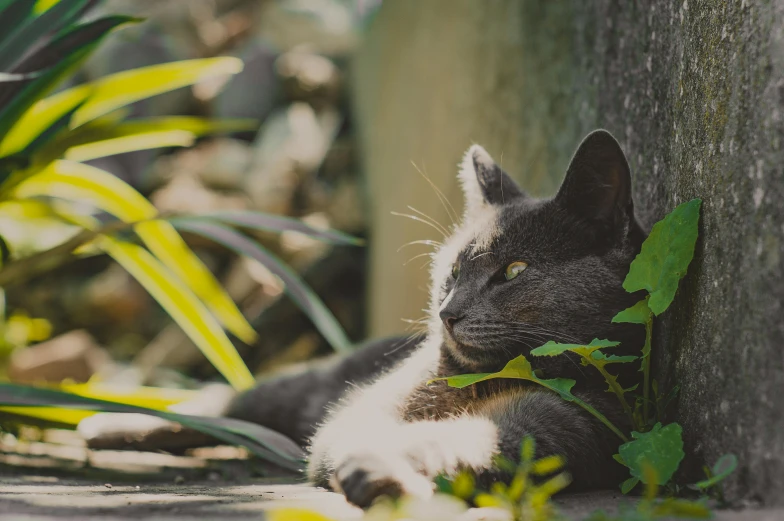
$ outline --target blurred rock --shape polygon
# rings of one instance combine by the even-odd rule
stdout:
[[[246,142],[228,138],[212,140],[198,148],[205,151],[202,163],[197,171],[199,179],[209,188],[219,190],[241,190],[243,178],[246,174],[251,162],[253,152],[251,148]]]
[[[231,78],[214,100],[212,108],[212,116],[219,118],[253,118],[262,121],[269,115],[279,98],[279,87],[274,66],[277,54],[265,41],[254,39],[236,54],[245,63],[242,71]]]
[[[68,379],[80,383],[86,382],[97,372],[111,363],[111,359],[104,349],[97,345],[91,335],[83,330],[76,330],[59,336],[46,342],[24,349],[16,351],[12,354],[9,362],[8,375],[11,380],[18,383],[58,383]]]
[[[317,114],[311,106],[302,102],[297,102],[286,108],[272,114],[263,127],[257,141],[251,170],[245,181],[245,192],[249,194],[256,210],[291,216],[292,212],[293,196],[302,179],[313,173],[321,164],[340,126],[342,118],[338,112],[331,109],[325,110]]]
[[[133,327],[139,317],[152,302],[151,297],[135,280],[127,271],[117,264],[112,264],[105,270],[86,282],[82,292],[78,295],[72,305],[74,315],[81,316],[81,320],[86,323],[98,319],[102,322],[111,322],[116,326]]]
[[[257,34],[271,42],[279,49],[288,50],[303,44],[310,44],[314,52],[329,56],[341,56],[350,53],[357,45],[358,35],[351,9],[347,3],[334,0],[279,0],[264,3],[258,12],[256,22]]]
[[[341,81],[339,70],[332,61],[322,56],[307,51],[307,47],[303,46],[294,49],[280,56],[275,63],[275,70],[281,78],[284,92],[289,99],[296,101],[304,101],[310,103],[314,108],[319,109],[336,104],[340,93]]]

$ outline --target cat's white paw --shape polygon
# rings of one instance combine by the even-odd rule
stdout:
[[[354,454],[344,459],[337,467],[331,481],[332,488],[345,494],[348,501],[363,508],[370,506],[378,497],[385,496],[396,498],[406,495],[426,499],[433,495],[433,483],[423,475],[417,472],[406,457],[369,452]]]

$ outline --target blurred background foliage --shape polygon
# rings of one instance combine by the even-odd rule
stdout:
[[[133,0],[0,0],[0,67],[0,98],[0,234],[4,258],[0,276],[3,298],[0,346],[0,377],[15,384],[55,387],[75,394],[162,409],[187,398],[206,381],[227,381],[239,390],[252,384],[253,377],[294,362],[346,349],[364,336],[365,251],[357,246],[367,229],[354,151],[354,135],[346,89],[346,68],[360,31],[380,2],[328,0]],[[9,411],[74,425],[89,412],[16,408]]]

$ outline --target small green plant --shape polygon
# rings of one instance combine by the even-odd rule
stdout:
[[[604,350],[619,346],[618,342],[596,339],[585,345],[549,342],[531,351],[531,356],[558,356],[570,351],[580,357],[582,365],[592,367],[603,377],[608,386],[608,392],[614,393],[633,428],[630,438],[600,412],[571,393],[575,380],[560,378],[544,379],[534,374],[530,362],[522,355],[512,360],[500,372],[446,377],[448,384],[453,387],[463,387],[494,378],[517,378],[537,383],[581,407],[601,421],[623,442],[614,459],[629,468],[631,476],[620,487],[625,494],[642,482],[649,486],[669,485],[684,456],[681,425],[675,423],[662,425],[663,413],[676,390],[663,397],[659,393],[658,383],[651,379],[650,360],[654,317],[666,311],[674,299],[679,282],[685,274],[693,256],[697,237],[701,199],[694,199],[678,206],[662,220],[655,224],[640,253],[633,261],[623,286],[628,293],[635,293],[644,289],[647,293],[644,299],[613,317],[612,322],[640,324],[645,327],[645,341],[639,356],[620,356],[607,354]],[[639,361],[642,374],[642,393],[637,392],[639,384],[625,389],[610,368],[614,364],[627,364]],[[721,459],[722,465],[712,472],[706,470],[707,479],[691,487],[701,492],[714,487],[734,470],[734,456],[729,455]]]
[[[480,507],[499,508],[508,511],[514,520],[547,521],[556,517],[555,508],[550,499],[553,495],[562,490],[570,483],[571,479],[567,472],[562,472],[565,462],[561,456],[553,455],[535,460],[535,440],[527,435],[522,441],[520,462],[516,464],[503,458],[498,458],[496,462],[497,467],[513,476],[508,486],[500,482],[493,483],[490,491],[476,490],[474,475],[468,471],[462,471],[450,480],[443,476],[436,477],[436,487],[439,492],[449,494]]]

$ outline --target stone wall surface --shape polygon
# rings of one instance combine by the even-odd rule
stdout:
[[[408,241],[439,236],[423,224],[389,215],[391,210],[414,214],[409,205],[448,225],[448,215],[419,169],[442,190],[459,212],[461,198],[454,176],[461,153],[474,141],[481,144],[534,195],[550,195],[557,187],[574,148],[585,133],[597,127],[608,128],[621,142],[633,170],[635,200],[639,218],[647,228],[677,204],[697,196],[704,200],[697,254],[674,305],[657,321],[655,334],[657,371],[664,387],[680,384],[675,417],[683,423],[692,469],[729,451],[738,455],[742,466],[727,486],[731,496],[784,505],[784,339],[782,257],[784,246],[784,121],[784,0],[673,1],[396,0],[385,2],[368,30],[368,39],[354,65],[354,85],[374,237],[371,249],[371,330],[379,335],[406,329],[400,318],[419,318],[426,301],[427,274],[421,257],[405,265],[407,259],[425,250],[415,245],[397,252]]]

